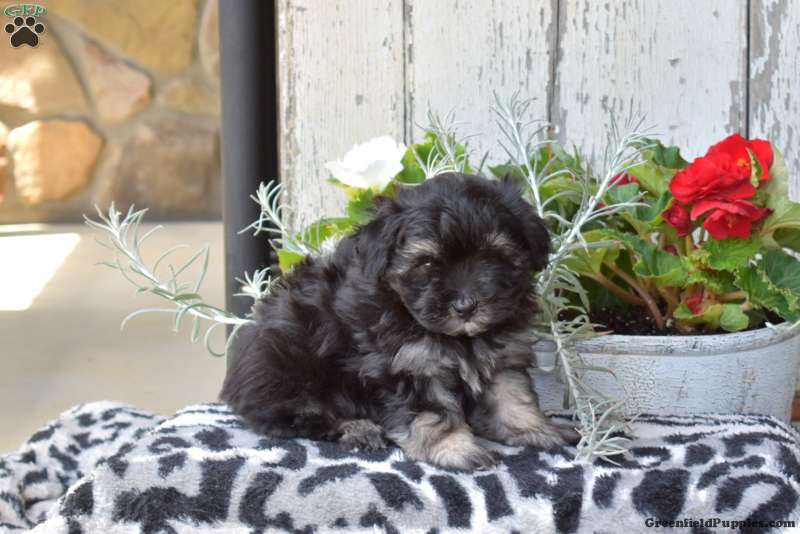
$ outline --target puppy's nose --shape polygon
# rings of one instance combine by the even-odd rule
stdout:
[[[458,298],[455,302],[453,302],[452,306],[457,315],[462,318],[466,318],[470,316],[475,310],[477,306],[477,302],[473,297],[463,296]]]

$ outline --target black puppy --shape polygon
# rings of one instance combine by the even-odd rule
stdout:
[[[486,468],[494,463],[493,456],[476,441],[475,435],[513,445],[549,446],[563,443],[570,431],[553,426],[540,411],[526,369],[534,365],[532,319],[534,314],[533,273],[545,267],[549,249],[548,231],[512,181],[491,181],[480,177],[450,173],[399,191],[395,198],[380,201],[374,220],[340,242],[331,256],[304,260],[255,309],[255,325],[237,342],[221,396],[257,430],[272,436],[339,440],[346,447],[376,448],[385,446],[384,435],[401,447],[410,458],[461,469]]]

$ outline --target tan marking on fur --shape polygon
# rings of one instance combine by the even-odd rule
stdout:
[[[516,250],[516,246],[512,240],[509,237],[502,233],[494,233],[487,236],[486,241],[486,245],[492,247],[507,249]]]
[[[445,357],[442,353],[441,347],[427,338],[423,338],[407,343],[400,347],[392,360],[390,369],[393,374],[404,372],[413,375],[430,377],[439,374],[443,368],[449,368],[453,366],[451,359]]]
[[[455,422],[432,412],[421,412],[412,422],[407,431],[400,435],[390,436],[404,451],[412,459],[424,461],[445,467],[464,469],[471,469],[491,466],[494,462],[492,455],[478,444],[470,428],[464,422]]]
[[[482,390],[482,386],[479,375],[467,361],[463,359],[459,359],[459,375],[462,380],[469,388],[476,397]]]
[[[477,433],[485,437],[511,445],[535,445],[547,447],[563,444],[564,440],[559,432],[541,412],[528,375],[521,371],[507,369],[496,374],[481,400],[481,409],[475,411],[471,422]]]
[[[495,376],[490,388],[497,410],[497,424],[505,430],[510,431],[518,430],[522,431],[535,429],[547,421],[540,411],[531,388],[530,380],[519,371],[505,370]]]
[[[440,252],[440,246],[436,241],[422,239],[418,240],[410,241],[403,247],[403,255],[413,256],[426,255],[437,256]]]

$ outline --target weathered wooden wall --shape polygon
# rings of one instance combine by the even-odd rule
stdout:
[[[793,93],[800,84],[800,3],[787,0],[620,0],[608,3],[589,0],[387,0],[280,0],[280,96],[282,179],[288,184],[291,201],[305,217],[338,213],[344,202],[341,192],[326,184],[325,162],[341,157],[352,144],[386,133],[409,142],[418,138],[429,107],[442,114],[454,109],[466,132],[483,134],[473,143],[479,153],[491,149],[499,158],[498,131],[491,113],[494,93],[507,97],[515,91],[537,100],[531,110],[554,125],[559,137],[595,153],[603,146],[611,112],[620,119],[632,111],[644,114],[663,140],[684,146],[689,157],[701,154],[711,143],[729,133],[769,137],[785,154],[792,172],[794,195],[800,194],[800,158],[794,152],[800,129],[800,101],[794,102]]]

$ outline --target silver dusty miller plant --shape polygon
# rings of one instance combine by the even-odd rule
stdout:
[[[556,223],[552,238],[553,249],[548,266],[539,276],[537,283],[540,300],[540,336],[555,343],[556,358],[553,370],[567,384],[567,405],[573,409],[581,439],[577,446],[578,456],[588,459],[594,457],[607,458],[625,453],[628,438],[624,437],[625,424],[623,416],[624,399],[610,399],[595,390],[584,380],[586,372],[611,372],[587,364],[577,349],[578,342],[596,335],[594,325],[589,318],[589,301],[578,275],[567,264],[575,251],[609,246],[609,242],[586,242],[583,233],[587,225],[619,212],[638,207],[637,199],[609,204],[602,202],[616,177],[641,163],[641,151],[647,148],[647,139],[641,131],[642,120],[629,120],[621,132],[613,119],[600,174],[595,174],[590,166],[582,167],[579,172],[569,168],[553,169],[549,164],[539,165],[537,155],[549,142],[543,135],[549,125],[526,117],[531,101],[520,100],[515,95],[507,104],[496,98],[495,112],[505,140],[501,143],[510,161],[527,182],[531,202],[540,217]],[[543,200],[541,190],[548,182],[567,174],[580,186],[580,192],[564,191]],[[568,219],[558,210],[556,202],[560,195],[580,195],[577,212]],[[563,318],[566,311],[570,318]]]
[[[546,136],[548,123],[527,119],[530,102],[514,95],[507,103],[497,99],[494,109],[503,137],[501,145],[516,173],[524,178],[530,201],[541,218],[552,226],[552,250],[549,265],[537,278],[541,314],[537,322],[539,336],[554,343],[556,357],[554,366],[543,371],[556,373],[566,386],[565,405],[572,409],[580,436],[577,456],[582,459],[603,458],[611,460],[626,451],[625,423],[623,416],[624,399],[610,399],[594,390],[586,380],[587,372],[610,372],[590,366],[578,351],[578,343],[597,334],[589,316],[588,297],[576,273],[570,269],[568,260],[578,251],[607,246],[609,242],[587,242],[582,235],[588,224],[603,224],[604,217],[640,206],[635,199],[608,204],[602,202],[617,176],[640,163],[641,153],[647,142],[639,121],[628,121],[621,131],[613,121],[601,173],[596,173],[586,164],[576,168],[552,167],[553,159],[542,165],[536,155],[550,143]],[[165,300],[170,306],[137,310],[124,319],[123,326],[131,319],[144,313],[166,313],[173,316],[173,327],[177,331],[185,318],[191,320],[191,341],[195,342],[202,337],[209,352],[220,357],[226,352],[211,348],[210,337],[218,326],[233,325],[232,340],[237,329],[251,321],[248,317],[239,317],[207,303],[200,293],[208,262],[208,247],[204,248],[180,265],[172,265],[167,260],[181,245],[169,249],[150,264],[143,259],[141,247],[158,226],[140,236],[140,225],[146,210],[130,210],[124,215],[112,205],[106,215],[98,210],[99,220],[86,219],[86,223],[104,236],[99,242],[113,252],[114,260],[102,263],[119,271],[138,291],[153,294]],[[326,254],[344,233],[327,236],[320,235],[322,225],[315,224],[310,231],[292,227],[280,183],[261,184],[251,199],[261,207],[259,218],[241,232],[266,233],[273,248],[301,256]],[[436,139],[437,149],[423,157],[412,148],[414,157],[426,180],[446,171],[481,172],[486,156],[477,169],[470,167],[466,139],[457,132],[458,124],[450,113],[443,118],[429,112],[427,131]],[[267,295],[276,280],[265,270],[243,274],[241,294],[256,301]],[[580,187],[544,198],[540,190],[550,182],[566,175]],[[579,198],[577,211],[568,217],[560,210],[557,200],[564,194]],[[198,271],[194,280],[186,280],[193,271]]]

